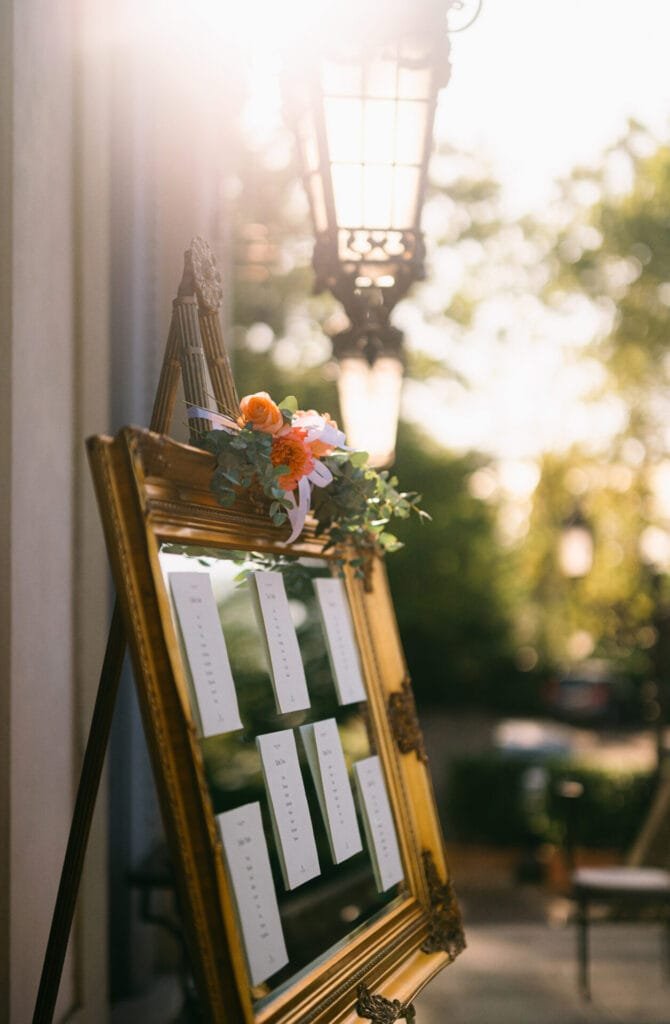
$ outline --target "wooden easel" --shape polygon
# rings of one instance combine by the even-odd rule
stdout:
[[[212,411],[212,397],[218,413],[235,420],[239,412],[239,401],[223,338],[219,312],[222,296],[221,282],[211,250],[204,240],[195,237],[185,255],[183,275],[173,307],[171,322],[149,429],[157,433],[167,433],[172,421],[181,374],[187,408],[198,415],[188,416],[192,441],[212,424],[201,411]],[[105,756],[126,646],[126,637],[118,600],[114,608],[95,703],[42,971],[32,1024],[51,1024],[73,918],[87,844]]]

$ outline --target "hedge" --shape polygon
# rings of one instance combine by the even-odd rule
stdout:
[[[454,839],[498,845],[523,845],[542,842],[560,843],[565,839],[566,815],[572,813],[573,841],[582,846],[626,849],[631,845],[641,826],[652,796],[655,776],[650,772],[614,770],[589,766],[565,757],[543,760],[528,756],[513,756],[494,752],[483,755],[471,755],[458,758],[450,766],[444,815],[447,832]],[[583,784],[583,795],[570,804],[557,793],[558,782],[572,779]]]

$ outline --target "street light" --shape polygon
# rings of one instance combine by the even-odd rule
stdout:
[[[390,324],[390,312],[412,283],[424,277],[424,242],[420,226],[437,95],[450,76],[447,11],[463,6],[460,0],[382,0],[361,0],[349,25],[339,24],[331,34],[334,40],[311,68],[307,86],[304,77],[287,79],[287,93],[316,240],[313,258],[316,291],[329,289],[343,304],[351,326],[333,338],[333,353],[340,366],[338,389],[348,443],[369,451],[372,465],[385,466],[393,460],[404,363],[402,333]]]
[[[594,553],[594,541],[592,527],[578,506],[563,524],[560,537],[558,556],[560,570],[565,577],[575,579],[583,578],[590,572],[593,565]]]

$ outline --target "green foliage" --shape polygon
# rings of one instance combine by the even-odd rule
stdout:
[[[367,453],[336,451],[320,460],[332,473],[332,481],[324,487],[314,487],[312,495],[313,510],[317,525],[317,535],[324,538],[324,551],[336,548],[339,556],[354,567],[358,575],[362,575],[366,551],[379,550],[385,553],[395,552],[403,545],[386,528],[393,518],[407,519],[413,511],[423,520],[431,519],[419,506],[420,494],[398,491],[398,480],[385,471],[379,473],[367,466]],[[293,502],[278,480],[290,471],[287,465],[273,465],[272,456],[273,437],[248,423],[238,431],[215,430],[204,433],[200,441],[201,446],[216,456],[217,464],[210,487],[223,507],[233,506],[239,492],[252,487],[258,487],[269,501],[269,517],[275,526],[284,525]],[[294,396],[288,396],[279,405],[287,424],[299,406]],[[347,554],[353,548],[354,558]]]
[[[546,455],[541,462],[541,476],[534,494],[528,534],[516,555],[519,576],[527,582],[524,616],[525,639],[536,647],[543,665],[554,666],[571,662],[570,641],[578,632],[591,641],[591,647],[584,655],[606,660],[630,677],[642,677],[651,670],[649,628],[656,600],[653,576],[641,565],[638,550],[641,514],[648,502],[648,490],[643,475],[624,465],[604,462],[575,448],[567,453]],[[582,579],[565,578],[559,565],[560,532],[578,504],[594,535],[593,566]],[[583,493],[574,494],[576,484]]]
[[[495,509],[470,495],[468,484],[471,474],[484,463],[483,457],[472,454],[456,458],[408,425],[401,425],[396,466],[398,474],[411,479],[434,516],[429,530],[417,520],[408,521],[403,530],[404,548],[389,562],[388,570],[403,641],[417,697],[422,704],[481,705],[529,711],[535,709],[535,681],[515,668],[511,620],[513,609],[513,586],[506,554],[500,548],[495,537]]]
[[[614,848],[623,851],[631,845],[641,826],[652,796],[654,780],[652,773],[637,771],[614,771],[587,766],[565,758],[540,762],[546,778],[544,788],[530,797],[523,787],[529,769],[538,767],[538,758],[530,756],[511,756],[494,752],[483,755],[461,757],[453,762],[450,771],[445,817],[450,833],[463,840],[505,845],[522,845],[530,841],[562,842],[565,838],[567,803],[557,793],[557,784],[565,779],[581,782],[584,787],[583,795],[573,805],[573,839],[579,846]]]
[[[402,547],[396,536],[385,529],[393,518],[407,519],[415,511],[422,521],[430,519],[430,515],[419,507],[420,495],[416,492],[398,491],[398,479],[386,471],[378,472],[367,467],[363,453],[353,453],[334,453],[322,460],[333,474],[333,482],[326,487],[313,489],[313,510],[317,523],[317,534],[327,536],[326,548],[345,546],[351,542],[359,550],[377,546],[387,553],[395,552]]]
[[[250,423],[234,434],[224,430],[207,431],[201,438],[201,446],[216,456],[217,464],[210,487],[223,507],[233,507],[238,492],[257,484],[269,500],[269,515],[274,525],[279,526],[286,522],[290,503],[284,491],[278,484],[278,479],[289,470],[287,466],[273,464],[271,460],[272,435],[254,429]]]
[[[578,290],[591,298],[610,320],[594,348],[608,374],[607,386],[616,389],[629,406],[628,436],[636,436],[651,453],[665,452],[666,440],[662,429],[668,416],[664,391],[670,381],[668,358],[670,334],[670,145],[657,145],[639,124],[631,122],[627,133],[607,154],[599,172],[578,172],[566,186],[566,194],[573,207],[573,215],[558,240],[555,250],[556,261],[550,293]],[[629,170],[633,182],[629,191],[612,194],[607,185],[608,167],[614,159]],[[585,181],[600,198],[591,206],[576,201],[574,196]]]

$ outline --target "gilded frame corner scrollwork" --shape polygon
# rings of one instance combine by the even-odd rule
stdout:
[[[411,1003],[404,1004],[398,999],[389,1000],[378,994],[374,994],[362,983],[358,985],[357,994],[356,1012],[361,1019],[367,1020],[374,1024],[392,1024],[397,1021],[404,1020],[409,1024],[413,1024],[416,1019],[415,1009]]]
[[[449,880],[441,882],[432,851],[424,849],[422,856],[428,892],[429,910],[429,932],[421,947],[424,952],[430,954],[440,952],[446,953],[451,963],[466,948],[462,917],[453,886]]]
[[[419,761],[424,764],[428,764],[428,757],[425,747],[413,692],[409,676],[405,674],[399,690],[390,694],[388,701],[388,712],[391,728],[399,751],[404,754],[414,753]]]

